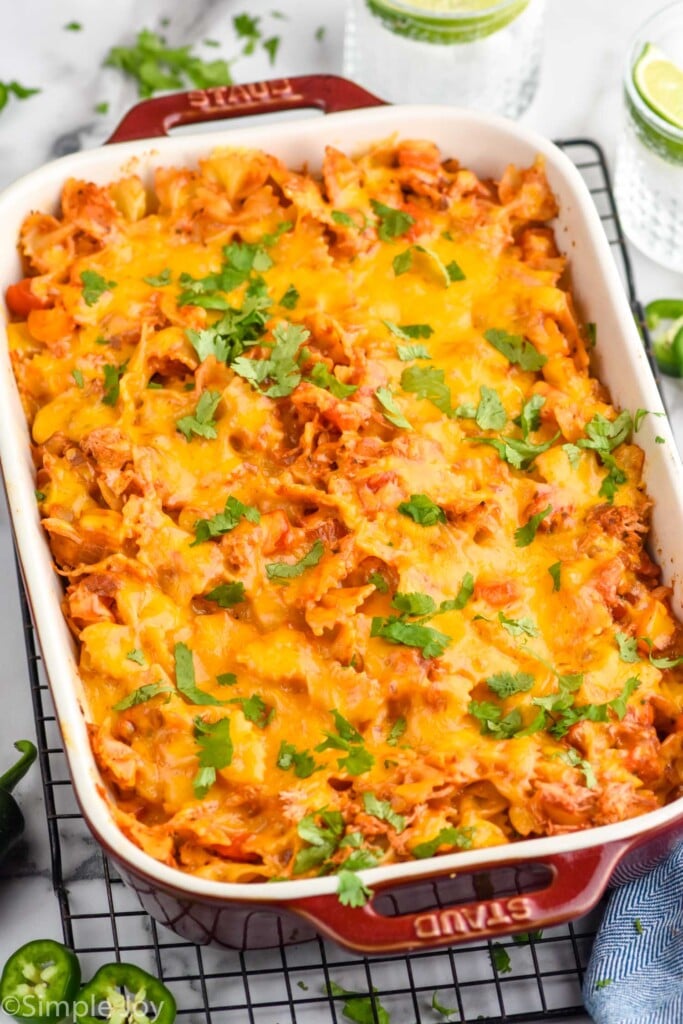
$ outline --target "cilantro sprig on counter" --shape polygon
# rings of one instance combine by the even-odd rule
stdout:
[[[105,61],[105,66],[119,69],[137,81],[139,97],[148,97],[159,91],[184,89],[190,84],[200,89],[232,84],[232,78],[229,63],[222,59],[208,62],[193,54],[190,46],[169,48],[162,37],[148,29],[143,29],[138,33],[135,44],[129,47],[117,46],[111,49]]]
[[[20,101],[28,98],[41,92],[39,88],[32,88],[21,85],[18,81],[13,80],[8,82],[0,82],[0,111],[2,111],[7,104],[11,95]]]

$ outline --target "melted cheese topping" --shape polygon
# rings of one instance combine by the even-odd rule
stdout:
[[[577,322],[550,227],[557,209],[540,164],[523,171],[510,167],[499,184],[480,180],[427,142],[390,141],[353,160],[329,148],[320,180],[259,152],[218,150],[194,169],[161,169],[151,197],[134,176],[104,187],[72,180],[64,186],[61,218],[31,214],[20,239],[30,277],[9,289],[11,353],[35,444],[38,498],[57,567],[67,581],[64,611],[79,642],[94,753],[111,790],[116,820],[135,843],[169,865],[212,878],[248,881],[356,867],[600,825],[651,810],[681,792],[681,670],[653,665],[681,636],[655,568],[643,548],[649,506],[641,482],[642,455],[588,367],[585,329]],[[253,331],[234,326],[252,310]]]

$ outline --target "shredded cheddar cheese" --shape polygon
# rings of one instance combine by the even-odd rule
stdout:
[[[20,240],[28,277],[8,289],[10,352],[36,451],[38,501],[57,569],[66,581],[64,612],[78,642],[92,745],[122,832],[167,865],[213,879],[247,882],[339,871],[348,903],[363,902],[357,868],[615,822],[656,808],[680,793],[683,764],[681,630],[645,546],[649,508],[630,411],[618,412],[588,368],[587,329],[577,320],[550,225],[557,210],[540,161],[526,170],[509,167],[499,182],[483,181],[425,141],[391,141],[352,159],[329,147],[320,176],[293,171],[263,152],[221,149],[191,168],[158,170],[151,196],[135,176],[102,187],[73,179],[64,186],[60,217],[33,212],[24,223]]]

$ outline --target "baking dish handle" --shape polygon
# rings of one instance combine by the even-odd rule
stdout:
[[[379,953],[449,945],[522,931],[533,931],[581,916],[595,905],[604,891],[614,868],[631,844],[627,842],[600,846],[523,862],[526,868],[531,862],[548,867],[552,877],[547,887],[535,892],[458,904],[424,912],[385,916],[374,909],[372,900],[359,909],[342,906],[335,894],[307,898],[287,903],[288,909],[310,920],[320,932],[345,946],[371,953]],[[391,889],[376,889],[376,896]],[[437,882],[442,875],[426,879]],[[446,877],[454,877],[457,872],[449,871]]]
[[[133,107],[124,117],[108,141],[112,143],[165,136],[171,127],[284,110],[315,108],[330,113],[384,105],[383,101],[351,81],[339,76],[326,74],[317,74],[182,92],[146,100]]]

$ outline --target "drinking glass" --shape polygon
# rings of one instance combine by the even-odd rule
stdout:
[[[387,101],[395,102],[439,103],[470,107],[518,118],[533,100],[539,79],[543,20],[545,0],[348,0],[344,53],[344,73]]]
[[[628,50],[623,83],[624,107],[615,174],[615,190],[620,217],[627,236],[643,252],[657,262],[673,270],[683,272],[683,130],[656,112],[644,99],[634,81],[634,69],[646,46],[657,47],[672,61],[683,69],[683,3],[677,2],[665,8],[645,22],[634,37]]]

